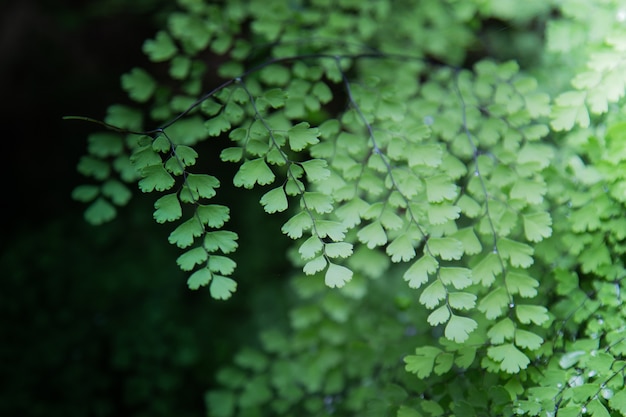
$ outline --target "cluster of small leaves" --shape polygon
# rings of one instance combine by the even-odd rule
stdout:
[[[229,207],[208,203],[224,178],[190,171],[199,156],[193,146],[207,138],[227,137],[231,143],[220,151],[222,161],[239,164],[232,181],[236,187],[264,189],[259,203],[268,214],[284,212],[288,218],[281,231],[295,241],[290,260],[304,272],[292,280],[299,297],[289,314],[291,329],[265,329],[259,349],[244,349],[216,376],[221,387],[206,395],[212,416],[331,414],[417,416],[466,415],[625,415],[624,378],[625,320],[621,295],[624,275],[626,178],[625,125],[615,120],[607,131],[604,115],[623,100],[624,11],[608,0],[598,9],[612,24],[584,20],[593,13],[572,0],[559,2],[557,17],[547,22],[546,62],[564,66],[565,53],[573,52],[574,72],[565,71],[547,88],[514,63],[484,59],[465,69],[457,67],[478,39],[475,29],[483,19],[498,18],[517,24],[547,17],[548,5],[534,2],[467,1],[373,2],[313,0],[309,3],[252,1],[220,4],[191,0],[180,0],[181,11],[171,14],[167,27],[143,45],[151,61],[167,66],[173,82],[161,85],[144,69],[134,69],[122,77],[122,86],[133,100],[150,107],[150,118],[163,126],[137,135],[96,134],[89,138],[89,155],[79,162],[79,171],[103,184],[77,187],[73,197],[92,204],[85,214],[93,224],[110,220],[131,195],[123,184],[137,181],[141,191],[161,193],[155,203],[155,221],[176,223],[168,241],[185,250],[177,264],[191,274],[187,284],[194,289],[208,284],[214,298],[228,298],[237,285],[230,277],[236,264],[227,256],[237,248],[237,234],[222,228],[229,219]],[[141,133],[142,118],[136,110],[113,105],[105,122],[120,132]],[[222,56],[217,72],[224,84],[207,86],[206,52]]]
[[[622,99],[626,90],[626,28],[624,24],[626,13],[623,3],[619,1],[605,1],[598,4],[590,2],[564,1],[560,6],[561,18],[550,21],[547,30],[547,48],[558,56],[565,56],[569,67],[576,71],[567,90],[561,92],[555,99],[555,106],[551,116],[551,127],[557,131],[567,131],[576,126],[586,128],[591,125],[593,116],[606,114],[610,107]]]
[[[510,414],[513,405],[505,388],[499,386],[496,374],[486,378],[479,369],[452,375],[447,372],[454,361],[450,355],[441,355],[435,366],[436,375],[426,380],[416,380],[403,370],[402,357],[414,344],[427,343],[432,339],[429,329],[419,325],[426,319],[426,313],[417,302],[412,302],[412,291],[399,280],[390,283],[379,276],[387,259],[380,252],[363,247],[348,264],[356,270],[353,279],[342,288],[331,292],[326,290],[319,274],[313,279],[304,275],[295,276],[291,282],[298,304],[289,313],[290,330],[278,328],[264,329],[260,335],[260,346],[243,348],[235,354],[233,363],[223,367],[216,375],[219,386],[206,394],[207,408],[211,417],[255,415],[357,415],[440,416],[450,409],[458,411],[465,409],[484,413],[501,412]],[[468,353],[464,363],[470,364],[474,358]],[[452,390],[442,388],[454,385]]]

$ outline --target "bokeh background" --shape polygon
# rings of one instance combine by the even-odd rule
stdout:
[[[257,327],[282,319],[287,268],[284,255],[287,242],[279,233],[280,219],[264,217],[256,195],[232,195],[226,186],[222,197],[234,207],[231,227],[239,232],[254,225],[256,233],[240,233],[240,250],[237,256],[239,291],[227,302],[212,301],[207,289],[192,291],[186,288],[186,277],[174,263],[180,251],[166,242],[170,228],[152,221],[152,197],[137,195],[112,223],[94,228],[83,220],[84,205],[71,200],[71,189],[85,181],[76,171],[77,162],[86,149],[86,136],[99,129],[97,125],[61,119],[68,114],[102,119],[109,104],[130,102],[120,88],[120,75],[136,66],[149,66],[141,51],[142,43],[164,25],[166,12],[175,4],[168,0],[12,0],[0,2],[0,88],[2,159],[2,235],[0,261],[0,416],[36,417],[143,416],[205,416],[204,392],[211,387],[215,370],[230,359],[239,345],[254,343]]]

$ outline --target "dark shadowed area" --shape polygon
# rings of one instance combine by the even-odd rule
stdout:
[[[99,128],[84,122],[62,120],[63,115],[78,115],[102,119],[109,104],[128,101],[118,82],[121,74],[146,62],[140,47],[164,21],[157,12],[172,2],[157,0],[126,2],[114,0],[72,1],[18,0],[0,5],[0,88],[3,144],[3,219],[0,297],[0,416],[151,416],[197,416],[205,414],[203,397],[217,365],[230,358],[235,345],[250,337],[245,289],[227,304],[212,301],[207,291],[190,291],[175,261],[179,251],[167,243],[168,229],[151,220],[152,202],[139,194],[111,225],[92,227],[82,220],[84,206],[71,200],[71,190],[84,181],[76,172],[76,164],[86,148],[86,136]],[[251,259],[247,271],[254,271],[262,262]],[[258,245],[251,236],[249,246]]]

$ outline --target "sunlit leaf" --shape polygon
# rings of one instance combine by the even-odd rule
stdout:
[[[545,306],[537,305],[521,304],[515,306],[516,315],[520,323],[527,324],[532,322],[537,325],[541,325],[549,320],[548,311]]]
[[[436,259],[429,255],[424,255],[412,264],[403,276],[404,280],[408,282],[409,287],[414,288],[419,288],[429,280],[429,275],[434,274],[437,270],[439,265]]]
[[[332,288],[339,287],[343,287],[347,282],[351,280],[353,273],[350,269],[344,266],[331,263],[330,262],[325,275],[325,281],[326,285]]]
[[[515,345],[521,348],[526,348],[531,350],[535,350],[540,348],[544,339],[534,333],[521,329],[517,329],[515,332]]]
[[[469,338],[469,334],[476,330],[478,326],[475,320],[471,319],[471,318],[454,315],[452,315],[445,328],[444,334],[446,338],[455,342],[459,343],[463,343]]]
[[[465,292],[448,292],[448,302],[450,306],[455,309],[465,310],[469,310],[475,307],[477,297],[474,294]]]
[[[447,237],[448,238],[433,238],[428,239],[427,245],[432,255],[438,256],[445,260],[456,260],[460,259],[463,255],[463,246],[461,242],[456,239]]]
[[[433,311],[429,315],[427,319],[428,323],[432,326],[436,326],[447,322],[451,315],[450,311],[448,306],[444,304]]]
[[[442,284],[440,280],[435,280],[423,290],[419,298],[419,302],[429,309],[432,309],[438,306],[440,302],[446,298],[447,294],[446,288]]]

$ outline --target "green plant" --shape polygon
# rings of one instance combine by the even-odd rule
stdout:
[[[296,298],[288,313],[289,325],[261,328],[259,347],[245,347],[215,376],[220,386],[206,394],[210,416],[256,415],[489,416],[503,415],[626,416],[625,369],[626,317],[622,299],[626,222],[623,218],[626,186],[624,171],[626,128],[623,113],[626,13],[617,1],[512,2],[508,1],[327,1],[291,2],[241,1],[218,4],[180,0],[180,11],[171,14],[166,28],[144,43],[144,52],[172,78],[165,83],[139,67],[122,76],[122,86],[141,107],[111,106],[103,125],[114,131],[89,136],[89,154],[79,162],[79,171],[101,183],[76,187],[74,198],[90,203],[85,216],[95,225],[109,220],[133,196],[126,184],[137,182],[142,192],[158,194],[153,215],[157,222],[174,224],[168,241],[184,250],[177,261],[193,290],[207,285],[213,298],[228,299],[236,289],[234,253],[241,230],[228,230],[229,206],[212,202],[224,180],[244,189],[261,188],[260,203],[266,212],[286,214],[282,232],[295,241],[288,256],[295,269],[291,284]],[[200,166],[202,147],[219,150],[221,161],[238,164],[232,179]],[[503,30],[511,43],[498,42]],[[215,86],[215,74],[225,81]]]

